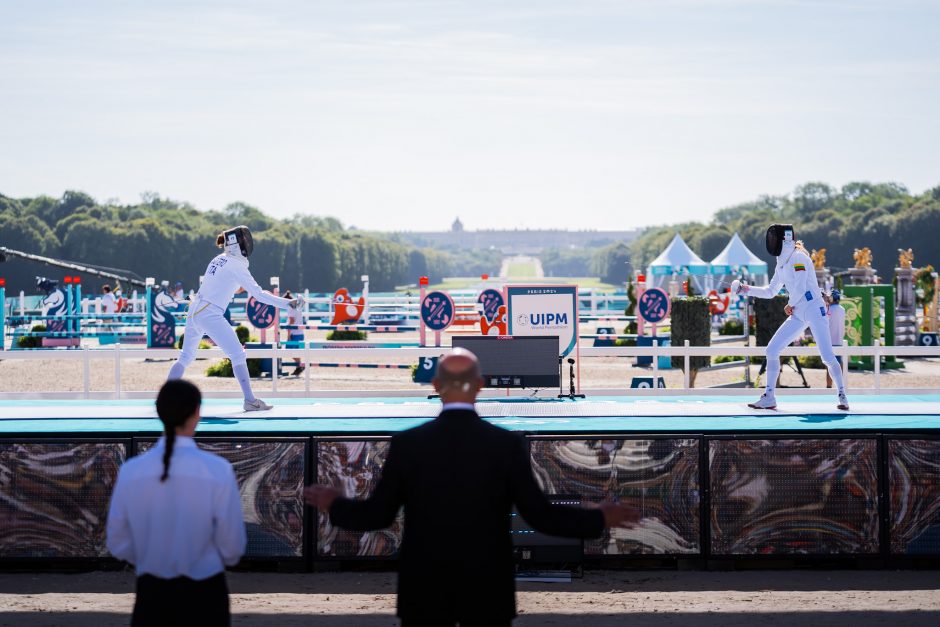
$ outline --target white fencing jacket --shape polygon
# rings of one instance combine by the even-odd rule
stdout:
[[[826,316],[826,306],[819,287],[811,257],[792,247],[785,247],[777,261],[774,273],[769,285],[761,287],[749,286],[746,294],[761,298],[772,298],[777,295],[782,287],[786,288],[789,298],[788,305],[794,308],[793,315],[807,322],[811,314]]]
[[[214,304],[224,310],[232,300],[237,290],[242,287],[253,297],[259,301],[280,308],[287,308],[290,300],[279,297],[261,288],[250,273],[248,260],[241,256],[223,253],[212,259],[208,266],[204,276],[203,282],[196,296],[203,301]]]

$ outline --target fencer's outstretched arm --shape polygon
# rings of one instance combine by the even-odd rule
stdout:
[[[775,272],[775,273],[769,285],[765,286],[748,286],[745,293],[750,296],[768,299],[775,297],[779,293],[783,283],[783,272]]]
[[[291,302],[289,299],[279,297],[266,290],[263,290],[251,274],[247,266],[248,265],[236,264],[234,266],[238,282],[250,295],[259,301],[285,310]]]

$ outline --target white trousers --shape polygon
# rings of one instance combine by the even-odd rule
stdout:
[[[188,367],[195,359],[200,342],[204,335],[208,336],[226,355],[231,361],[233,366],[246,365],[246,353],[233,328],[224,317],[224,310],[216,305],[197,300],[190,305],[190,311],[185,328],[183,346],[178,362],[183,368]]]
[[[839,392],[844,392],[844,383],[842,369],[836,358],[833,350],[827,318],[824,312],[818,307],[811,307],[803,305],[809,309],[805,313],[807,320],[803,320],[795,315],[790,315],[778,329],[768,344],[766,356],[767,362],[767,392],[772,393],[776,386],[780,371],[780,355],[782,350],[798,339],[805,329],[809,327],[819,350],[821,358]]]

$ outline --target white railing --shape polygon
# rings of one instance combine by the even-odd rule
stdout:
[[[117,346],[106,349],[84,348],[78,349],[0,351],[0,360],[59,360],[82,363],[82,392],[0,392],[0,399],[25,398],[150,398],[155,391],[129,391],[122,388],[122,361],[129,359],[176,359],[180,352],[174,349],[123,348]],[[654,378],[659,376],[658,357],[683,357],[683,391],[692,391],[690,358],[724,356],[761,357],[765,355],[765,347],[726,346],[694,347],[685,346],[617,347],[584,347],[580,349],[580,358],[613,357],[652,357],[652,367],[649,371]],[[355,363],[353,356],[367,356],[371,359],[416,360],[420,357],[440,356],[449,347],[425,347],[336,349],[292,348],[276,347],[246,349],[247,357],[292,360],[300,356],[306,364],[335,360],[341,356],[346,362]],[[836,346],[836,354],[843,357],[843,368],[846,372],[850,356],[869,357],[873,359],[873,388],[853,388],[852,393],[877,393],[881,391],[881,358],[887,356],[922,358],[940,357],[940,347],[904,346]],[[412,396],[422,394],[421,389],[362,391],[337,390],[333,391],[311,390],[311,368],[305,369],[303,390],[278,390],[278,376],[271,377],[269,395],[275,397]],[[112,391],[92,391],[91,386],[92,361],[109,360],[113,362],[115,386]],[[621,388],[587,388],[583,390],[596,395],[615,394],[658,395],[664,391],[655,389],[630,389],[625,386]],[[695,395],[722,394],[753,394],[753,388],[694,388]],[[816,346],[789,347],[783,351],[782,357],[819,355]],[[921,389],[890,388],[897,392],[940,393],[940,376],[937,385]],[[198,351],[199,358],[225,358],[224,352],[216,347]],[[236,391],[206,391],[207,397],[230,397],[241,396]],[[529,395],[532,391],[506,391],[486,390],[486,394],[491,396],[508,394]],[[831,393],[831,391],[801,389],[800,393]],[[670,388],[666,393],[676,393],[680,388]],[[567,371],[562,377],[567,388]]]

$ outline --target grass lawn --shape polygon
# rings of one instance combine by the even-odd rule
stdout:
[[[528,277],[534,277],[536,273],[536,267],[534,263],[530,262],[514,262],[508,264],[507,273],[509,278]]]

